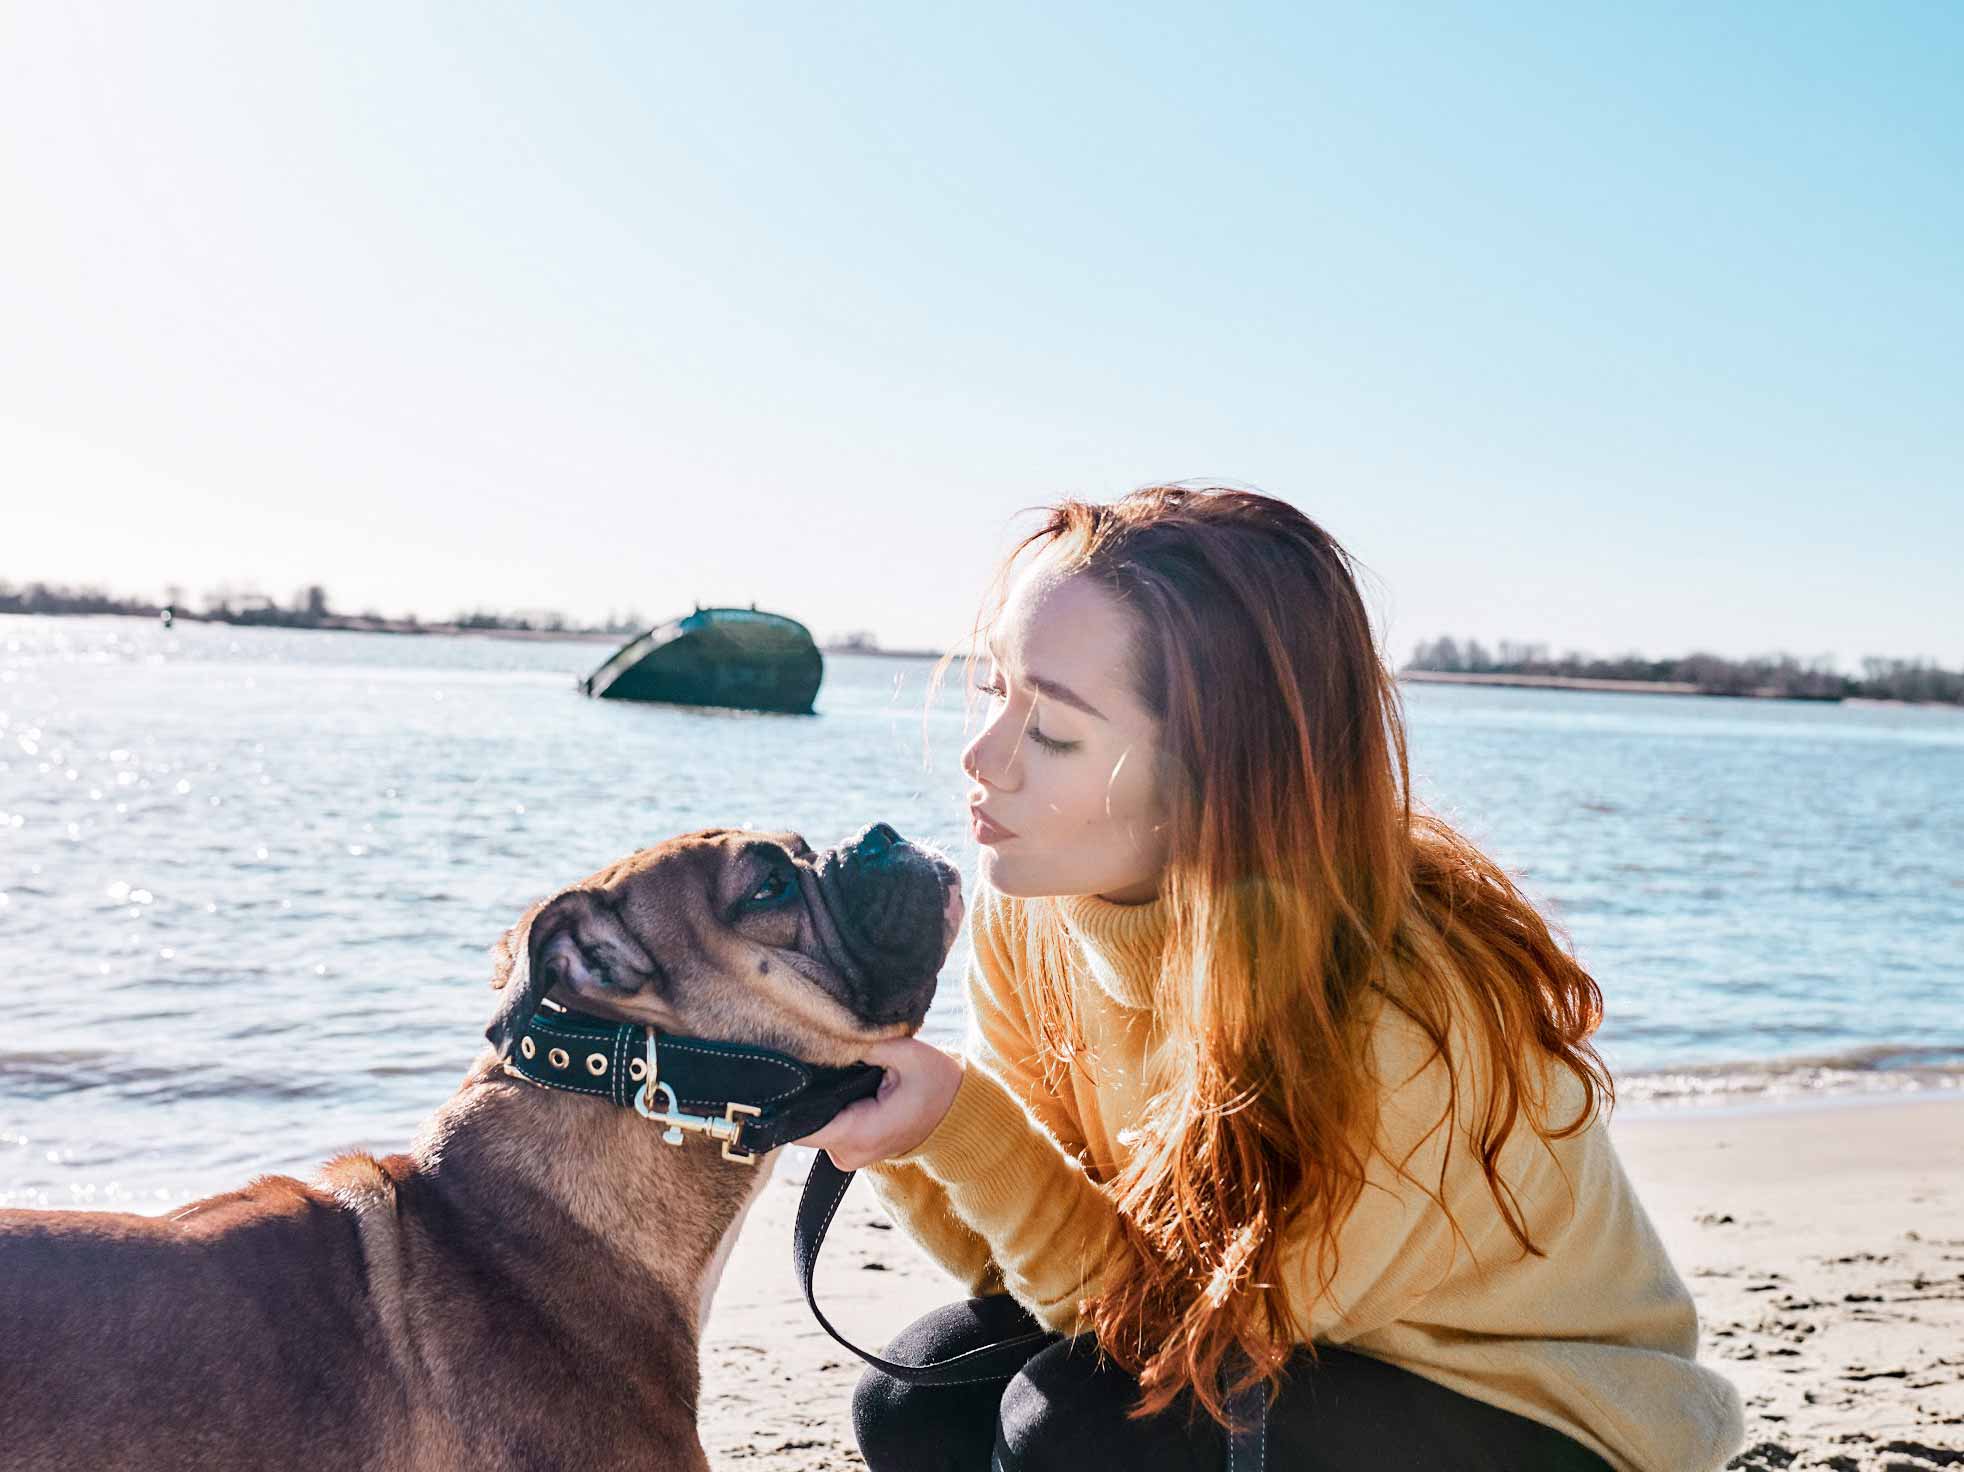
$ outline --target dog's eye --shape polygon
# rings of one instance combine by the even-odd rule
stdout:
[[[773,871],[759,887],[750,894],[749,901],[754,904],[768,904],[780,899],[789,893],[791,886],[780,872]]]

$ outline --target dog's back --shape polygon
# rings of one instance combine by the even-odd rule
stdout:
[[[0,1403],[5,1445],[0,1461],[23,1472],[53,1472],[54,1468],[235,1469],[298,1465],[381,1466],[383,1440],[406,1424],[400,1386],[390,1373],[353,1214],[331,1196],[286,1177],[265,1177],[241,1190],[196,1202],[167,1219],[108,1213],[0,1211]]]
[[[699,1378],[688,1296],[573,1221],[551,1194],[501,1168],[466,1131],[449,1133],[441,1172],[424,1171],[409,1155],[346,1155],[326,1163],[313,1185],[274,1175],[159,1217],[87,1212],[0,1212],[0,1464],[9,1472],[289,1472],[296,1466],[344,1467],[369,1472],[505,1472],[638,1467],[707,1472],[693,1421]],[[631,1115],[591,1117],[591,1100],[499,1085],[492,1107],[463,1111],[495,1145],[525,1119],[580,1113],[584,1140],[643,1128]],[[706,1204],[681,1153],[643,1143],[651,1189],[637,1194],[685,1220]],[[678,1279],[694,1286],[714,1239],[680,1255]]]

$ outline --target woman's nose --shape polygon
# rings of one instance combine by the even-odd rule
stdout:
[[[1011,770],[1014,764],[1013,753],[1009,760],[1005,760],[989,746],[995,728],[987,727],[962,752],[961,765],[964,772],[970,779],[986,787],[1001,790],[1013,790],[1013,778]]]
[[[970,780],[980,783],[982,779],[976,763],[980,741],[979,737],[967,744],[963,749],[960,756],[960,765],[963,772]]]

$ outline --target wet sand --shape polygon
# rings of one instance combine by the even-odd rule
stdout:
[[[1701,1110],[1616,1122],[1618,1149],[1700,1307],[1701,1354],[1734,1379],[1748,1405],[1748,1449],[1734,1467],[1877,1472],[1964,1468],[1964,1099],[1942,1097],[1753,1112]],[[862,1467],[852,1439],[849,1404],[859,1362],[825,1336],[802,1302],[790,1265],[790,1236],[802,1162],[786,1161],[752,1213],[718,1295],[705,1338],[702,1432],[713,1466],[751,1472]],[[864,1184],[856,1184],[833,1226],[819,1272],[820,1300],[841,1330],[869,1349],[958,1290],[903,1234],[887,1225]]]

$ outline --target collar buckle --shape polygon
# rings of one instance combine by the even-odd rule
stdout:
[[[762,1108],[735,1101],[727,1102],[722,1118],[683,1112],[673,1088],[658,1078],[657,1035],[655,1028],[646,1028],[646,1070],[644,1087],[634,1095],[634,1108],[641,1117],[666,1126],[661,1137],[664,1143],[677,1147],[685,1144],[685,1132],[705,1134],[721,1142],[723,1159],[754,1166],[758,1158],[757,1152],[731,1148],[741,1143],[744,1120],[737,1116],[761,1117]]]
[[[733,1150],[730,1145],[741,1142],[742,1122],[737,1116],[759,1117],[762,1113],[761,1108],[731,1100],[726,1106],[724,1120],[729,1127],[729,1136],[723,1143],[721,1152],[724,1159],[754,1166],[759,1154],[753,1151]]]

